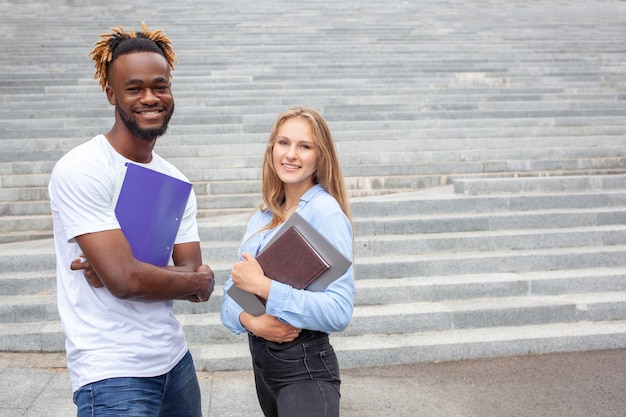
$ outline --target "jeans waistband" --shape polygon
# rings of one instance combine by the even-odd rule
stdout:
[[[269,347],[279,350],[284,350],[297,345],[301,343],[319,339],[329,336],[324,332],[303,329],[297,337],[293,341],[287,342],[274,342],[261,338],[259,338],[253,335],[252,336],[261,340]]]

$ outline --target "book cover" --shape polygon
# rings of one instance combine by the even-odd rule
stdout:
[[[138,260],[158,266],[165,266],[169,263],[180,224],[192,188],[192,184],[159,172],[131,163],[126,163],[127,169],[115,209],[115,213],[122,230],[132,248],[133,254]]]
[[[263,270],[266,276],[272,279],[289,285],[297,289],[304,289],[316,278],[329,268],[328,264],[306,239],[296,227],[292,225],[282,234],[256,258]]]
[[[352,262],[342,254],[303,218],[296,212],[284,223],[257,257],[266,276],[281,282],[288,284],[297,289],[305,289],[313,291],[324,291],[329,284],[343,275]],[[257,316],[264,314],[265,310],[264,300],[233,285],[227,291],[229,296],[250,314]],[[274,278],[266,269],[269,260],[270,273],[280,278]]]

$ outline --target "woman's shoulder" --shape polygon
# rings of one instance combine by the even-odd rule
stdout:
[[[349,220],[342,210],[340,205],[336,199],[322,188],[320,186],[320,190],[313,195],[302,210],[302,216],[304,217],[309,221],[320,226],[325,224],[331,227],[335,227],[341,224],[349,225]]]
[[[314,211],[321,210],[332,211],[337,210],[341,211],[341,207],[335,198],[327,192],[324,188],[319,185],[310,190],[312,192],[308,199],[307,206],[310,206],[316,210]]]

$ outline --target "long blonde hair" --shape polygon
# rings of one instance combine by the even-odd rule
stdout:
[[[273,148],[278,131],[285,121],[292,118],[299,118],[303,120],[310,126],[316,151],[317,165],[313,180],[314,184],[319,184],[332,196],[336,199],[342,210],[352,223],[352,218],[343,175],[331,133],[329,128],[323,117],[315,109],[300,107],[294,107],[280,114],[276,120],[270,134],[264,158],[262,173],[262,193],[263,203],[260,204],[259,208],[270,211],[274,216],[267,228],[271,229],[284,221],[285,217],[279,208],[285,197],[284,184],[277,175],[273,165]]]

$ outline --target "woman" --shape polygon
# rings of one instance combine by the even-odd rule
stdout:
[[[304,108],[293,108],[283,113],[277,118],[269,138],[263,165],[262,203],[252,216],[239,249],[239,261],[234,267],[224,289],[224,300],[221,310],[221,319],[225,326],[235,333],[248,332],[258,399],[265,416],[339,416],[340,384],[338,361],[328,338],[330,332],[343,330],[349,323],[353,312],[354,282],[352,266],[323,292],[299,290],[266,277],[255,258],[283,223],[296,211],[351,261],[353,242],[350,211],[343,178],[330,131],[323,117],[315,110]],[[234,285],[266,300],[266,314],[256,317],[247,313],[227,295],[227,290]]]

